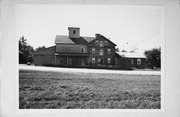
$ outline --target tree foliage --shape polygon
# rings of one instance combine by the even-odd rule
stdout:
[[[27,44],[27,38],[26,40],[24,36],[22,36],[21,38],[20,36],[19,43],[19,63],[22,63],[33,62],[33,54],[34,50],[33,47]]]
[[[153,48],[155,49],[148,50],[144,52],[144,53],[146,57],[146,64],[148,68],[161,68],[161,48]]]
[[[47,48],[44,46],[42,46],[35,49],[35,51],[37,51],[42,50]]]

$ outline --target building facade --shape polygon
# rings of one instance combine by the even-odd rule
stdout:
[[[141,53],[129,52],[117,52],[115,56],[116,66],[119,66],[117,67],[126,69],[133,68],[139,68],[141,69],[146,67],[146,59],[145,55]]]
[[[89,58],[88,62],[89,60],[89,65],[92,66],[112,67],[115,63],[114,61],[115,49],[116,44],[115,44],[109,40],[105,37],[99,34],[96,34],[96,38],[90,42],[88,44],[88,48]]]
[[[102,67],[104,68],[109,67],[107,68],[117,67],[121,66],[120,62],[121,62],[123,57],[121,55],[117,56],[117,54],[115,51],[116,44],[111,41],[104,36],[100,34],[95,34],[95,36],[93,37],[84,37],[80,36],[80,28],[74,27],[68,27],[69,35],[56,35],[55,42],[55,46],[50,47],[42,50],[36,51],[34,55],[34,64],[37,65],[65,66],[72,67]]]
[[[81,37],[80,34],[80,29],[75,27],[69,27],[68,30],[69,30],[69,34],[68,36],[64,35],[56,35],[55,42],[55,46],[50,47],[43,50],[37,51],[35,52],[34,59],[34,64],[37,65],[47,65],[66,66],[85,66],[94,67],[98,66],[102,67],[113,66],[115,62],[114,63],[115,48],[116,44],[115,44],[108,39],[102,35],[98,34],[95,35],[95,37]]]

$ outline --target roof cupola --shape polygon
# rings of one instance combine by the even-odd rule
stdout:
[[[79,38],[80,36],[80,28],[76,27],[68,27],[69,33],[69,38]]]

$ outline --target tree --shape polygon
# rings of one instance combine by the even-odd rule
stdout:
[[[35,51],[37,51],[42,50],[47,48],[44,46],[42,46],[35,49]]]
[[[26,41],[27,41],[23,35],[21,38],[20,36],[19,43],[19,63],[22,63],[33,62],[33,54],[34,50],[32,46],[28,45]]]
[[[161,68],[161,48],[153,48],[153,49],[145,51],[144,53],[146,57],[146,64],[148,68]]]

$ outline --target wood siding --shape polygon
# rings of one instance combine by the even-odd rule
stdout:
[[[107,39],[103,37],[99,37],[88,44],[88,49],[89,57],[88,61],[90,66],[110,66],[114,65],[114,61],[115,49],[115,45]],[[95,58],[95,62],[93,62],[93,60],[91,59]],[[110,53],[108,53],[108,49],[110,49]],[[104,55],[100,54],[103,50],[103,54]],[[108,62],[108,59],[110,59],[110,62]],[[95,49],[94,53],[93,50],[93,49]],[[106,42],[107,44],[104,43]]]
[[[131,68],[145,68],[146,66],[146,62],[145,64],[146,60],[145,58],[131,58],[119,57],[115,57],[116,62],[114,63],[116,63],[116,67],[128,69]],[[140,59],[141,61],[141,63],[139,64],[137,64],[137,60]],[[133,60],[133,64],[132,62]]]
[[[55,54],[54,56],[55,52],[55,46],[54,46],[40,50],[36,52],[35,51],[34,58],[34,64],[37,65],[53,65],[55,61]]]
[[[55,63],[55,59],[54,55],[36,55],[34,58],[34,64],[37,65],[54,65],[55,64],[54,61]]]
[[[64,56],[58,55],[60,56],[56,56],[56,65],[63,66],[87,66],[88,65],[87,61],[87,57],[83,56]]]
[[[119,55],[117,57],[117,53],[115,51],[115,44],[103,36],[98,36],[97,38],[91,41],[87,44],[59,44],[59,43],[54,46],[44,49],[35,52],[34,59],[34,64],[37,65],[47,65],[66,66],[77,66],[96,67],[101,67],[105,68],[108,67],[123,68],[127,69],[132,67],[139,68],[144,68],[146,67],[145,58],[132,58],[123,57]],[[141,61],[138,65],[138,59]]]
[[[85,45],[69,45],[57,44],[56,47],[56,52],[61,53],[87,53],[87,46]],[[82,49],[84,49],[84,52],[82,52]]]

